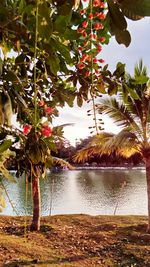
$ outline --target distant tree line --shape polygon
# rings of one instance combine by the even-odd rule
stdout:
[[[111,155],[106,154],[100,155],[94,154],[96,155],[92,155],[87,159],[86,159],[84,163],[82,163],[78,164],[74,162],[74,157],[78,151],[79,151],[87,146],[92,139],[94,137],[90,136],[88,138],[82,139],[77,140],[75,146],[71,145],[69,141],[66,139],[62,140],[57,143],[57,151],[52,153],[54,154],[52,155],[66,160],[71,164],[74,165],[86,165],[88,164],[94,166],[127,166],[137,166],[142,164],[142,158],[140,154],[139,153],[135,153],[135,154],[128,158],[127,158],[123,156],[118,156],[115,152],[111,153]]]

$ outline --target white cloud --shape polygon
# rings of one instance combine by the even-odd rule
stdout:
[[[128,29],[131,35],[132,40],[130,45],[127,49],[124,45],[119,45],[116,41],[114,37],[110,41],[109,45],[105,46],[100,56],[105,59],[105,61],[109,64],[109,68],[112,72],[114,70],[116,65],[119,61],[126,64],[126,70],[131,74],[133,74],[135,64],[142,58],[144,63],[150,71],[150,60],[149,56],[150,52],[149,53],[150,47],[150,28],[149,26],[150,18],[146,18],[141,20],[133,22],[134,21],[128,21]],[[70,140],[73,145],[76,138],[84,138],[90,135],[90,131],[88,127],[93,125],[92,116],[87,116],[87,110],[90,109],[90,104],[86,104],[82,106],[84,107],[78,108],[75,104],[75,108],[68,108],[67,106],[60,111],[60,116],[56,119],[55,124],[72,123],[76,124],[72,127],[66,127],[65,132],[65,137]],[[110,132],[117,132],[118,128],[113,124],[111,120],[107,118],[105,121],[105,130]]]

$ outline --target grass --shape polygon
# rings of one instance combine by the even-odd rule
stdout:
[[[106,267],[113,266],[119,266],[128,267],[135,266],[139,267],[150,266],[150,234],[146,233],[147,216],[100,216],[78,215],[59,215],[55,216],[47,217],[42,218],[41,225],[41,230],[38,232],[30,232],[29,227],[31,218],[27,218],[27,224],[26,235],[25,232],[25,217],[18,217],[0,216],[0,266],[7,267],[7,266],[14,267],[30,266],[45,267],[49,266],[52,267],[95,267],[102,266]]]

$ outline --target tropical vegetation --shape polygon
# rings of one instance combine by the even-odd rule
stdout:
[[[93,154],[109,154],[115,153],[122,156],[129,157],[134,154],[138,152],[142,157],[145,163],[147,184],[148,206],[148,230],[150,233],[150,96],[149,79],[146,68],[140,60],[139,65],[135,65],[134,73],[133,77],[129,75],[125,75],[121,85],[121,90],[116,97],[104,97],[98,105],[98,110],[104,114],[107,114],[117,125],[121,127],[121,131],[117,134],[103,132],[93,137],[92,141],[88,145],[88,146],[78,152],[75,158],[75,161],[82,161]]]
[[[103,66],[104,62],[103,58],[98,59],[97,55],[101,52],[103,44],[108,44],[111,35],[115,35],[117,41],[128,46],[131,40],[127,27],[126,17],[133,19],[141,19],[141,17],[150,16],[150,4],[148,0],[129,1],[127,0],[119,1],[106,0],[108,1],[93,0],[89,1],[69,0],[2,0],[0,3],[0,91],[1,95],[0,100],[0,137],[2,149],[0,151],[2,156],[8,149],[16,153],[15,157],[17,161],[17,175],[25,175],[27,183],[31,181],[33,197],[33,218],[31,229],[37,231],[40,227],[40,196],[39,179],[45,176],[46,167],[51,167],[53,163],[53,158],[50,152],[56,150],[56,143],[62,136],[63,126],[54,128],[52,125],[53,118],[58,115],[58,107],[64,107],[66,103],[72,108],[75,100],[80,108],[85,100],[92,99],[93,109],[95,115],[95,98],[105,91],[107,85],[109,95],[115,93],[118,83],[122,77],[122,64],[117,65],[117,70],[112,74],[108,69],[107,65]],[[15,114],[20,126],[19,130],[10,124],[12,112]],[[10,176],[2,163],[1,173],[9,179]],[[95,122],[96,132],[98,130],[95,118]]]

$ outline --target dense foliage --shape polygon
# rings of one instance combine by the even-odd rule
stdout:
[[[66,0],[57,1],[51,0],[1,0],[0,5],[0,101],[1,106],[0,111],[0,138],[3,149],[2,153],[9,148],[16,152],[17,168],[17,175],[19,176],[25,173],[27,180],[31,181],[33,193],[34,219],[35,222],[39,216],[39,178],[45,176],[46,167],[51,167],[53,163],[53,158],[50,152],[56,150],[55,144],[62,136],[62,132],[63,126],[52,128],[52,119],[59,114],[57,110],[59,106],[64,107],[66,103],[72,107],[75,100],[80,108],[85,100],[92,99],[93,109],[95,115],[95,98],[103,93],[107,93],[111,95],[117,92],[118,84],[124,73],[124,66],[119,62],[116,71],[112,74],[109,70],[106,64],[103,68],[104,60],[98,56],[102,49],[102,44],[108,44],[110,36],[114,34],[118,43],[124,43],[127,47],[130,42],[130,35],[128,31],[125,16],[134,19],[139,19],[143,16],[149,15],[150,5],[147,0],[140,0],[130,3],[126,0],[121,1],[103,0],[84,1]],[[21,130],[10,126],[10,119],[12,111],[16,114]],[[97,133],[98,131],[95,116],[95,127]],[[9,174],[5,171],[7,178],[9,178]],[[39,227],[32,227],[36,229]]]

